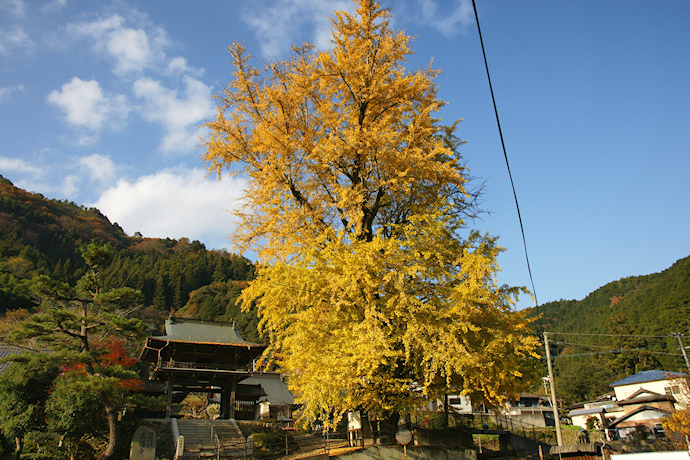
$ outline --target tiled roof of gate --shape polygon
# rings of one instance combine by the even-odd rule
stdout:
[[[249,342],[242,339],[234,324],[210,321],[205,321],[170,317],[165,323],[166,335],[153,337],[152,339],[181,342],[215,344],[235,345],[253,347],[263,347],[264,345]]]

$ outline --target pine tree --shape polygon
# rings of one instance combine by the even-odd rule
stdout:
[[[33,342],[38,349],[49,348],[70,365],[63,384],[67,392],[79,393],[88,392],[99,402],[102,414],[107,420],[109,431],[108,447],[101,458],[108,459],[116,457],[121,446],[119,413],[126,405],[132,388],[136,387],[139,377],[132,367],[135,361],[127,356],[123,340],[140,339],[144,329],[140,321],[129,317],[129,312],[141,303],[141,293],[129,288],[103,289],[99,273],[112,259],[112,248],[91,243],[81,250],[89,269],[74,287],[45,277],[40,278],[35,285],[35,292],[41,302],[38,311],[21,324],[10,336],[11,340],[21,343]],[[120,336],[120,341],[113,339]]]

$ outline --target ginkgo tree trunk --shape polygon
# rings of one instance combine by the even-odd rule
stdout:
[[[205,158],[211,171],[243,175],[248,181],[234,239],[239,248],[257,251],[259,262],[257,278],[241,295],[246,308],[255,303],[262,317],[260,326],[272,341],[268,351],[289,377],[289,385],[305,408],[303,415],[335,423],[346,410],[359,408],[387,416],[413,410],[428,398],[456,391],[497,402],[516,391],[522,379],[521,365],[536,354],[537,340],[530,333],[525,315],[511,309],[521,288],[499,287],[496,280],[498,247],[495,238],[468,229],[466,222],[477,213],[476,194],[467,187],[469,177],[459,154],[455,126],[442,126],[437,113],[443,106],[433,79],[439,74],[430,67],[410,72],[405,67],[411,38],[390,28],[390,13],[371,0],[358,0],[356,13],[336,12],[333,20],[331,49],[320,51],[309,45],[295,46],[289,59],[254,68],[244,47],[236,43],[230,49],[235,69],[231,83],[218,95],[218,115],[205,142]]]

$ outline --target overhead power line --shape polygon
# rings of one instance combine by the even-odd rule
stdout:
[[[472,0],[473,7],[476,20],[479,37],[486,69],[487,76],[496,119],[498,127],[499,135],[507,169],[512,189],[520,226],[528,272],[536,305],[539,305],[530,265],[524,229],[519,206],[518,200],[512,175],[510,168],[506,149],[502,132],[497,106],[491,81],[490,73],[481,31],[476,5],[475,0]]]
[[[645,348],[637,348],[635,349],[618,349],[604,350],[595,352],[591,352],[571,354],[561,354],[553,356],[552,355],[552,359],[559,358],[566,358],[583,356],[587,356],[609,354],[617,354],[625,352],[631,352],[640,351],[645,353],[652,354],[670,356],[678,357],[683,356],[679,353],[659,352],[650,350]]]
[[[564,332],[556,332],[548,331],[548,335],[557,335],[580,336],[603,337],[620,337],[643,338],[671,338],[676,336],[672,334],[660,335],[653,335],[631,334],[614,334],[592,333],[586,333]]]

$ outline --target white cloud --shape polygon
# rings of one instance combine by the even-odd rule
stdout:
[[[63,84],[60,91],[54,90],[47,97],[47,102],[56,106],[62,110],[68,123],[82,130],[79,143],[86,144],[95,141],[102,129],[107,125],[111,129],[121,127],[126,119],[130,110],[129,105],[124,95],[107,96],[103,91],[99,83],[94,80],[86,81],[74,76],[68,83]]]
[[[43,167],[38,164],[39,163],[16,158],[0,157],[0,173],[4,174],[11,173],[17,173],[37,175],[41,175],[43,171]]]
[[[442,2],[441,8],[436,0],[418,0],[421,11],[421,19],[424,24],[437,30],[445,36],[450,36],[465,28],[469,25],[474,23],[474,14],[472,5],[470,0],[454,0],[449,7],[448,2]]]
[[[206,172],[201,169],[171,169],[158,172],[152,175],[143,176],[132,182],[121,180],[113,187],[104,192],[94,206],[103,212],[112,222],[116,222],[130,234],[140,232],[146,237],[173,238],[187,237],[193,240],[203,241],[211,250],[230,246],[226,236],[233,231],[232,215],[227,212],[237,206],[246,183],[241,179],[232,178],[219,181],[212,178],[206,178]]]
[[[113,183],[116,177],[117,167],[108,155],[92,154],[87,156],[77,158],[72,161],[67,169],[71,172],[65,176],[58,188],[63,196],[79,196],[80,192],[86,189],[85,184],[88,188],[91,192],[101,190]]]
[[[63,8],[67,5],[67,0],[53,0],[53,1],[49,3],[42,8],[42,12],[45,13],[50,13]]]
[[[77,38],[85,38],[93,41],[93,48],[98,52],[108,57],[114,61],[114,71],[119,74],[140,73],[147,69],[158,69],[165,70],[168,65],[164,50],[170,46],[170,41],[165,30],[150,23],[147,16],[132,10],[129,14],[129,20],[117,13],[88,22],[70,24],[67,29],[71,35]],[[125,24],[133,21],[138,23],[131,27]]]
[[[122,72],[137,71],[143,69],[147,63],[153,61],[153,53],[149,43],[148,37],[144,31],[140,29],[121,29],[112,32],[105,45],[108,51],[115,59],[117,63],[117,71]]]
[[[245,15],[244,19],[247,24],[255,29],[255,34],[260,41],[260,47],[263,55],[269,57],[276,57],[288,51],[293,42],[299,42],[298,38],[304,26],[309,25],[313,27],[313,34],[308,40],[312,42],[319,48],[327,48],[331,46],[328,42],[331,38],[331,24],[330,20],[335,10],[353,11],[353,3],[346,0],[333,0],[329,1],[317,0],[269,0],[265,1],[252,3],[251,8]]]
[[[184,57],[176,56],[178,57],[171,58],[168,62],[166,70],[166,73],[175,75],[188,74],[197,76],[201,76],[204,72],[203,68],[199,69],[195,68],[189,66],[187,61]]]
[[[0,87],[0,104],[10,99],[13,93],[18,92],[20,92],[24,90],[24,86],[22,84],[18,85],[9,87]]]
[[[46,149],[40,152],[27,154],[26,158],[19,158],[0,157],[0,173],[14,182],[17,186],[30,191],[36,191],[61,198],[69,197],[75,200],[93,200],[101,191],[115,183],[118,173],[123,167],[115,164],[109,156],[96,153],[80,157],[71,157],[66,160],[55,161],[57,152]]]
[[[26,7],[25,3],[21,0],[0,0],[0,10],[5,10],[18,17],[23,17],[26,12]]]
[[[95,154],[78,158],[78,164],[83,173],[88,177],[90,181],[94,181],[103,184],[113,183],[112,182],[116,176],[116,165],[107,155]]]
[[[177,152],[186,153],[196,148],[198,144],[198,138],[197,125],[209,119],[216,113],[211,97],[211,87],[192,77],[187,76],[183,78],[185,85],[184,95],[180,96],[177,90],[166,89],[160,82],[148,78],[137,80],[134,84],[134,95],[143,100],[142,113],[147,120],[160,123],[165,130],[166,134],[161,145],[161,149],[166,152]]]
[[[30,53],[34,51],[35,46],[33,42],[25,32],[19,26],[15,26],[9,30],[0,30],[0,54],[8,56],[16,52]]]

